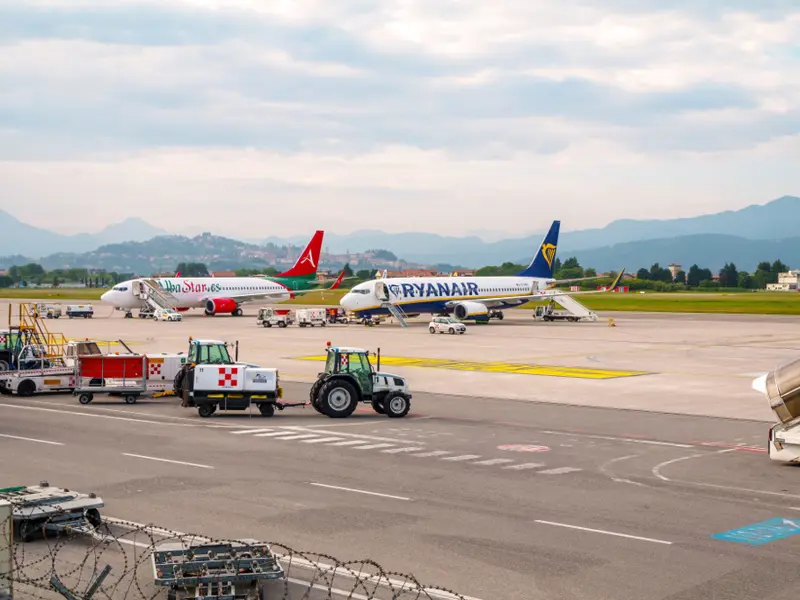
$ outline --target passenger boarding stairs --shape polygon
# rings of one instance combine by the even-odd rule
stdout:
[[[135,282],[134,295],[145,303],[151,310],[168,309],[173,309],[177,304],[177,298],[170,293],[162,289],[154,279],[140,279]]]
[[[383,302],[382,307],[387,309],[394,318],[399,322],[402,327],[408,327],[406,319],[406,315],[400,306],[389,302]]]
[[[597,315],[572,297],[567,295],[557,295],[552,297],[554,301],[571,314],[576,317],[590,321],[597,321]]]

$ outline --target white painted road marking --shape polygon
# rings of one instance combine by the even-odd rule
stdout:
[[[481,455],[459,455],[461,456],[447,457],[439,460],[454,461],[462,461],[471,460],[477,458],[481,458]]]
[[[20,440],[59,446],[64,446],[65,444],[58,442],[25,437],[17,436],[6,434],[0,434],[0,437],[4,437],[4,438]]]
[[[122,417],[100,414],[93,414],[76,410],[62,410],[38,407],[9,404],[0,404],[0,407],[34,411],[49,412],[63,414],[71,416],[77,416],[103,419],[124,421],[140,423],[162,425],[176,427],[206,427],[202,424],[174,423],[159,421]]]
[[[253,437],[265,437],[286,436],[292,436],[298,433],[295,431],[291,431],[285,430],[283,431],[274,431],[263,433],[253,435]]]
[[[582,469],[578,468],[568,467],[558,467],[560,468],[555,468],[541,471],[537,474],[553,475],[562,474],[573,472],[581,471]]]
[[[523,464],[514,465],[503,467],[503,469],[520,470],[524,470],[537,468],[547,466],[543,463],[521,463]]]
[[[594,529],[573,525],[555,522],[540,520],[535,520],[536,523],[590,532],[637,540],[667,545],[672,545],[673,542],[669,541],[630,535],[621,533],[604,530]]]
[[[213,466],[199,464],[180,461],[148,456],[127,453],[123,453],[123,456],[131,457],[162,462],[207,469],[214,469]]]
[[[494,465],[507,463],[514,462],[513,459],[498,458],[492,459],[481,461],[476,462],[473,464],[482,465]]]
[[[350,488],[343,487],[311,482],[310,485],[320,487],[338,490],[364,494],[406,501],[410,501],[411,498],[392,495]]]
[[[353,446],[354,449],[362,450],[366,450],[382,448],[392,447],[394,444],[383,443],[379,444],[372,444],[364,446]]]
[[[348,441],[344,441],[330,444],[332,446],[350,446],[359,445],[364,443],[364,440],[346,440]]]
[[[425,449],[422,447],[405,447],[401,448],[397,448],[380,451],[384,453],[394,454],[399,453],[415,452]]]
[[[338,441],[342,439],[341,437],[321,437],[323,438],[306,439],[301,441],[304,443],[311,444],[322,443],[327,442]]]
[[[411,455],[417,457],[428,457],[441,456],[449,454],[451,454],[451,452],[447,451],[432,451],[428,452],[416,454]]]
[[[316,438],[319,436],[316,434],[301,434],[297,435],[291,435],[287,437],[280,437],[279,439],[283,441],[290,440],[299,440],[311,438]],[[265,433],[260,435],[266,435]]]
[[[252,434],[270,432],[274,430],[271,428],[266,428],[262,429],[249,429],[237,431],[230,432],[235,435],[248,434]]]

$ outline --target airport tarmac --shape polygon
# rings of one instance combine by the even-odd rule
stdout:
[[[800,497],[797,468],[771,462],[764,453],[768,424],[775,420],[764,399],[749,388],[753,376],[797,355],[800,329],[794,319],[614,314],[615,323],[538,323],[523,314],[484,326],[471,326],[465,336],[429,335],[424,325],[333,326],[322,329],[261,329],[252,317],[189,317],[177,324],[126,319],[97,305],[96,319],[47,323],[70,337],[123,338],[138,350],[184,351],[188,336],[240,340],[240,359],[281,368],[287,399],[302,399],[321,364],[298,357],[321,355],[325,342],[381,348],[385,356],[467,363],[473,370],[456,365],[386,366],[408,377],[414,394],[410,416],[394,421],[363,408],[346,420],[325,419],[309,408],[288,409],[269,419],[241,413],[219,413],[207,420],[169,398],[129,405],[99,397],[88,407],[65,395],[0,399],[0,469],[9,485],[41,480],[99,493],[106,501],[105,515],[176,530],[220,537],[255,537],[348,560],[370,557],[392,571],[412,572],[424,583],[441,585],[477,599],[647,599],[788,598],[796,594],[800,545]],[[484,370],[487,363],[646,373],[601,379]]]

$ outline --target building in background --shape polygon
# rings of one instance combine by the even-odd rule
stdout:
[[[778,274],[778,279],[777,283],[768,283],[766,289],[769,291],[798,291],[800,280],[800,270],[790,270],[790,271]]]

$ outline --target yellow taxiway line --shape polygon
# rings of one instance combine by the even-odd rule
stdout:
[[[496,362],[457,361],[452,360],[425,358],[391,357],[381,356],[382,365],[400,366],[447,369],[452,370],[518,374],[586,379],[609,379],[645,375],[649,373],[641,371],[624,371],[558,366],[551,366]],[[317,361],[325,361],[327,356],[321,355],[295,357],[296,360]]]

